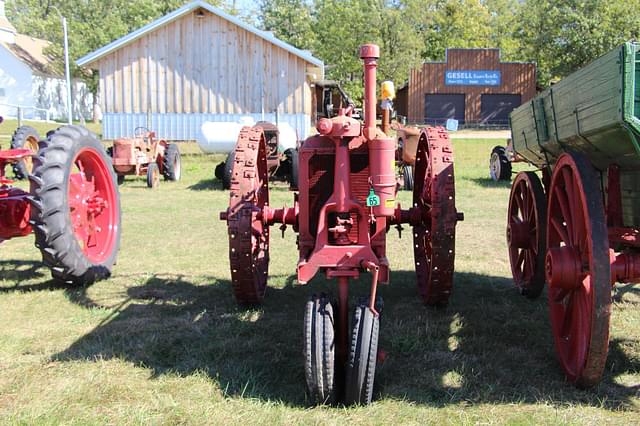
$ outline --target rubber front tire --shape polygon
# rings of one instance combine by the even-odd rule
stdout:
[[[30,126],[22,126],[17,128],[12,137],[10,145],[12,149],[30,149],[34,155],[38,153],[39,147],[40,136],[34,128]],[[13,165],[13,171],[15,178],[20,180],[25,179],[33,172],[33,161],[30,159],[25,159]]]
[[[163,159],[163,175],[165,180],[174,181],[179,181],[181,177],[181,155],[177,144],[169,144],[166,148]]]
[[[159,185],[160,177],[160,171],[157,163],[153,162],[149,164],[147,170],[147,175],[146,180],[148,188],[156,189]]]
[[[80,126],[65,126],[48,134],[47,142],[34,159],[34,170],[30,177],[32,199],[31,219],[33,226],[36,245],[40,250],[45,264],[51,268],[53,278],[74,285],[87,285],[110,276],[120,246],[121,220],[120,199],[115,183],[116,179],[111,161],[102,145],[92,133]],[[106,200],[104,214],[109,216],[108,225],[96,233],[105,241],[105,250],[95,260],[81,247],[78,236],[74,230],[69,195],[72,177],[79,173],[72,173],[79,157],[83,153],[91,157],[95,166],[92,170],[84,169],[89,181],[97,185],[94,192]]]
[[[235,152],[229,153],[225,162],[223,175],[222,180],[223,185],[223,189],[230,189],[231,185],[231,179],[232,175],[233,165],[235,161]]]
[[[291,164],[290,189],[294,191],[298,191],[299,179],[299,153],[297,149],[292,149],[290,154]]]
[[[349,405],[360,404],[364,405],[370,404],[372,400],[377,357],[379,326],[379,316],[374,314],[365,303],[361,303],[355,309],[352,326],[351,346],[347,365],[345,395],[345,404]]]
[[[403,165],[403,170],[404,190],[408,191],[412,191],[413,190],[414,182],[413,167],[410,165],[407,164]]]
[[[492,180],[497,181],[509,181],[511,178],[512,170],[512,166],[511,162],[507,156],[505,147],[501,146],[495,146],[492,151],[490,158],[490,176]]]
[[[319,296],[313,295],[306,304],[304,322],[304,350],[305,374],[308,396],[313,404],[333,404],[336,400],[335,367],[335,329],[333,308],[328,297],[324,295]]]

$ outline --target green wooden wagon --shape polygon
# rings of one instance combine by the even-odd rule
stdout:
[[[593,386],[601,379],[607,357],[611,306],[611,290],[615,283],[632,283],[640,280],[640,45],[629,42],[618,47],[562,80],[512,112],[510,118],[514,152],[542,171],[542,180],[533,172],[519,172],[512,185],[508,211],[507,237],[511,267],[515,284],[527,297],[534,298],[540,295],[546,281],[552,328],[557,355],[568,379],[581,386]]]

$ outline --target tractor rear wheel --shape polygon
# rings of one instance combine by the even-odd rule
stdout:
[[[160,171],[157,163],[153,162],[149,164],[147,170],[146,179],[147,187],[150,188],[155,189],[159,186],[160,178]]]
[[[229,207],[227,211],[227,220],[229,240],[229,252],[233,290],[237,303],[245,305],[254,305],[262,303],[266,291],[269,261],[269,227],[263,223],[261,213],[265,207],[269,205],[268,172],[266,153],[266,144],[263,131],[260,127],[243,127],[237,141],[232,170]]]
[[[20,126],[14,133],[11,140],[11,149],[29,149],[34,155],[38,153],[39,147],[40,136],[34,128],[30,126]],[[33,172],[33,161],[31,157],[28,157],[13,165],[13,171],[15,178],[20,180],[25,179]]]
[[[539,178],[534,172],[520,172],[517,176],[512,186],[509,202],[507,224],[507,241],[510,261],[514,283],[523,295],[532,299],[537,298],[543,290],[545,281],[544,263],[546,252],[546,200],[543,188]]]
[[[306,305],[304,323],[304,349],[305,371],[308,395],[313,404],[334,404],[336,399],[335,370],[335,323],[333,309],[331,302],[325,294],[319,296],[313,295]]]
[[[582,387],[594,386],[601,380],[607,358],[611,309],[611,282],[608,234],[599,175],[585,156],[575,153],[565,153],[559,157],[553,172],[549,194],[547,225],[547,252],[545,264],[551,325],[554,337],[556,351],[562,367],[568,379]]]
[[[120,243],[120,202],[111,161],[102,145],[91,132],[81,126],[64,126],[48,135],[47,144],[34,159],[33,173],[30,177],[31,184],[32,206],[31,218],[37,246],[41,251],[44,263],[51,268],[53,278],[75,285],[87,285],[109,276],[116,259]]]
[[[355,309],[353,318],[351,344],[346,374],[345,401],[346,405],[363,404],[370,404],[372,400],[378,348],[379,318],[369,307],[367,303],[360,303]]]
[[[168,144],[165,150],[163,158],[163,175],[165,180],[174,181],[179,181],[181,177],[181,155],[177,144]]]
[[[414,253],[418,289],[425,305],[446,305],[452,291],[455,253],[455,228],[458,218],[455,206],[455,192],[453,154],[451,143],[445,128],[429,128],[421,130],[416,155],[413,195],[413,206],[421,211],[421,223],[413,227]]]

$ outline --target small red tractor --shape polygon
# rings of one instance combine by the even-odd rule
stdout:
[[[158,140],[155,133],[142,126],[135,129],[133,138],[123,138],[115,140],[112,147],[107,150],[112,159],[113,166],[117,175],[118,184],[123,184],[126,175],[145,176],[148,188],[158,188],[161,174],[165,180],[178,181],[181,176],[181,158],[179,149],[177,144],[171,144],[164,140]]]
[[[120,222],[121,218],[119,196],[111,163],[101,143],[85,128],[77,126],[65,126],[49,133],[46,140],[38,141],[39,149],[35,156],[28,148],[0,150],[0,242],[35,232],[35,243],[42,253],[43,261],[51,270],[53,278],[73,285],[86,285],[109,276],[116,259],[120,241]],[[13,181],[5,177],[5,168],[9,165],[14,166],[25,160],[32,160],[33,166],[29,171],[30,192],[12,186]]]
[[[228,209],[219,215],[228,225],[230,266],[234,294],[238,304],[259,305],[264,299],[268,279],[270,226],[278,224],[283,232],[289,224],[298,234],[297,282],[307,285],[318,272],[323,272],[326,278],[337,280],[337,301],[327,294],[313,295],[306,305],[304,325],[304,362],[308,394],[315,403],[333,403],[341,399],[348,404],[366,404],[371,401],[378,354],[378,332],[382,301],[377,295],[378,283],[388,283],[390,278],[389,262],[386,256],[386,234],[393,224],[400,232],[404,223],[412,227],[417,286],[424,303],[431,305],[446,305],[452,290],[456,223],[463,218],[455,209],[453,153],[447,132],[441,128],[426,128],[421,131],[418,144],[412,206],[405,210],[396,202],[395,141],[376,127],[376,71],[379,47],[371,44],[360,47],[360,56],[364,61],[365,106],[364,123],[352,117],[353,107],[341,108],[336,117],[319,119],[316,125],[318,134],[305,140],[299,148],[298,188],[292,207],[273,208],[269,201],[267,150],[264,130],[259,126],[242,128],[236,145]],[[358,278],[362,272],[371,272],[370,296],[357,302],[349,325],[349,281]]]

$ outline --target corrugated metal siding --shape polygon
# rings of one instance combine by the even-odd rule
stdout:
[[[224,122],[237,122],[243,117],[251,116],[255,121],[265,120],[275,123],[276,119],[275,114],[265,114],[263,119],[262,114],[204,114],[200,113],[182,114],[170,113],[164,114],[150,113],[150,123],[147,122],[149,116],[145,113],[105,113],[102,120],[103,139],[111,140],[122,137],[129,137],[133,134],[136,127],[147,127],[155,131],[159,138],[179,141],[194,140],[198,137],[201,126],[205,121]],[[278,122],[286,122],[297,131],[299,140],[303,140],[310,136],[311,123],[309,114],[278,114]]]
[[[427,63],[410,71],[408,102],[408,122],[413,123],[421,123],[424,118],[424,98],[425,94],[465,93],[465,121],[470,122],[476,122],[481,120],[481,94],[520,94],[523,104],[536,95],[536,68],[534,63],[501,63],[499,49],[448,49],[446,63]],[[445,85],[445,70],[501,70],[501,86],[475,86]]]
[[[199,9],[165,25],[98,60],[96,65],[100,72],[101,99],[104,113],[158,113],[247,114],[277,111],[288,114],[311,114],[311,91],[307,73],[314,73],[322,79],[322,71],[307,61],[204,9]],[[204,16],[196,17],[201,12]]]

